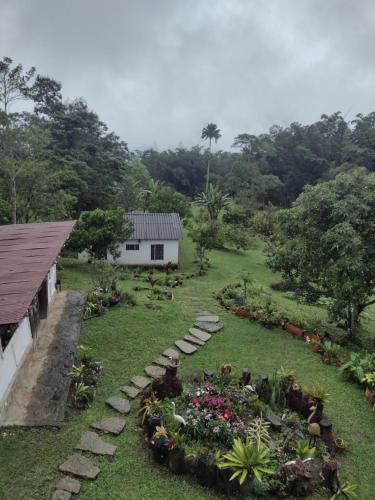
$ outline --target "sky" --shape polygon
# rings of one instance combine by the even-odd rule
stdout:
[[[201,144],[201,130],[209,122],[217,123],[223,135],[215,148],[229,150],[235,136],[240,133],[264,134],[274,124],[285,126],[295,121],[305,124],[318,120],[321,115],[341,111],[346,119],[375,110],[375,2],[371,0],[39,0],[0,0],[0,56],[8,56],[25,67],[36,66],[37,72],[62,82],[64,99],[83,97],[104,123],[128,143],[131,150],[153,147],[159,150]]]

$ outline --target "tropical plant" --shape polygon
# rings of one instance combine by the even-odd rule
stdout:
[[[210,184],[208,188],[205,192],[199,193],[195,199],[196,205],[201,206],[206,208],[210,219],[211,224],[217,222],[219,215],[222,210],[227,209],[230,205],[231,201],[229,195],[222,192],[219,188],[220,187]]]
[[[79,357],[82,361],[82,363],[87,364],[91,362],[92,360],[92,353],[93,349],[92,348],[88,346],[84,346],[83,344],[80,344],[77,349],[78,355]]]
[[[323,341],[321,345],[321,346],[323,350],[329,357],[330,358],[337,358],[341,350],[341,346],[340,345],[330,341]]]
[[[238,479],[241,486],[249,476],[253,476],[259,481],[261,481],[264,474],[272,474],[275,472],[268,467],[270,460],[270,450],[264,445],[262,443],[258,444],[254,441],[249,439],[244,442],[240,439],[236,437],[231,451],[218,459],[217,463],[218,469],[231,469],[233,473],[230,478],[230,480]]]
[[[260,416],[255,418],[250,424],[247,431],[248,437],[256,442],[259,447],[261,444],[268,445],[271,440],[271,437],[269,433],[270,423],[266,421]]]
[[[304,392],[308,394],[315,402],[319,402],[326,403],[329,401],[330,395],[326,390],[324,386],[319,383],[317,383],[310,386],[303,386],[303,388]]]
[[[351,498],[357,498],[357,485],[347,482],[340,486],[339,486],[338,490],[335,493],[330,499],[331,500],[335,500],[340,497]]]
[[[212,139],[214,139],[216,144],[218,140],[221,137],[220,130],[215,123],[208,123],[207,126],[202,129],[201,139],[205,140],[209,139],[209,154],[207,163],[206,184],[206,191],[208,191],[209,185],[210,168],[211,154],[211,147]]]
[[[375,389],[375,370],[374,372],[366,373],[361,381],[366,383],[369,386]]]
[[[67,374],[70,376],[74,379],[79,381],[83,379],[85,373],[86,367],[84,363],[80,363],[82,364],[78,365],[79,366],[73,365],[71,371]]]
[[[156,397],[154,393],[152,393],[150,397],[145,399],[143,402],[143,406],[139,409],[138,414],[143,416],[142,417],[142,424],[145,422],[146,418],[157,415],[160,415],[162,411],[163,405],[162,407],[162,402]]]
[[[81,402],[86,402],[90,399],[89,398],[90,387],[82,382],[77,382],[74,387],[74,399],[76,403]]]
[[[366,373],[370,371],[375,368],[375,353],[371,354],[366,353],[365,355],[358,353],[352,352],[348,361],[340,367],[339,371],[347,378],[356,381],[357,383],[361,383]]]
[[[296,451],[297,457],[303,460],[308,459],[306,458],[311,458],[315,455],[316,449],[315,447],[310,447],[308,441],[302,440],[297,443]]]

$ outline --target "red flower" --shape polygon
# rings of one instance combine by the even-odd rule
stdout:
[[[194,405],[199,405],[200,401],[198,397],[194,397],[193,399],[192,397],[191,403]]]

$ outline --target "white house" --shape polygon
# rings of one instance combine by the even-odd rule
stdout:
[[[139,213],[131,212],[124,215],[132,222],[134,229],[132,234],[129,239],[119,245],[120,256],[115,260],[109,253],[107,259],[123,265],[136,266],[162,266],[168,263],[179,265],[179,241],[183,238],[182,226],[179,214],[175,213]],[[83,252],[79,254],[79,260],[87,260],[88,256],[87,252]]]
[[[56,259],[64,243],[74,226],[74,221],[45,223],[23,224],[0,226],[0,406],[9,391],[18,369],[26,356],[37,335],[40,320],[47,318],[49,305],[56,291]]]

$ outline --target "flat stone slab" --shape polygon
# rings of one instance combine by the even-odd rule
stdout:
[[[78,454],[74,454],[70,456],[65,462],[59,466],[59,471],[70,473],[76,476],[81,477],[85,479],[95,479],[98,475],[100,473],[100,469],[93,464],[90,460],[82,455]]]
[[[166,373],[166,369],[158,366],[151,365],[145,367],[144,370],[146,373],[146,374],[155,379],[160,379]]]
[[[183,353],[187,354],[191,354],[194,353],[197,349],[196,347],[189,343],[183,340],[177,340],[176,342],[175,340],[175,344]]]
[[[79,449],[83,451],[88,451],[94,454],[99,455],[108,455],[113,456],[116,451],[117,447],[113,445],[102,440],[98,434],[94,432],[89,431],[84,433],[81,437],[80,441],[76,447],[76,449]]]
[[[172,348],[168,348],[161,354],[164,356],[168,358],[172,358],[178,360],[179,360],[180,355],[179,354],[176,350]]]
[[[168,367],[172,365],[173,363],[173,361],[172,360],[161,355],[159,356],[153,360],[153,363],[159,365],[163,367]]]
[[[208,333],[203,331],[196,328],[190,328],[189,331],[190,335],[191,335],[205,342],[206,342],[211,338],[211,334]]]
[[[136,398],[141,392],[141,390],[134,387],[135,386],[129,386],[128,385],[121,387],[120,390],[132,399]]]
[[[152,380],[143,376],[136,376],[132,378],[131,381],[134,385],[140,389],[144,389],[149,385],[151,384]]]
[[[128,400],[123,398],[114,396],[106,400],[106,404],[108,405],[120,413],[125,414],[129,413],[131,408]]]
[[[203,322],[197,321],[194,326],[199,329],[203,330],[209,333],[215,333],[219,331],[223,328],[223,324],[221,323],[217,323]]]
[[[68,476],[65,476],[60,480],[56,486],[57,491],[58,490],[63,490],[71,493],[78,494],[80,491],[81,486],[80,482],[76,479],[72,478]]]
[[[219,322],[219,316],[215,315],[199,315],[201,316],[197,316],[196,321],[200,322],[217,323]]]
[[[69,500],[72,498],[72,494],[69,491],[57,489],[53,494],[52,496],[52,500]]]
[[[126,423],[124,419],[117,417],[109,417],[97,422],[91,424],[91,427],[97,430],[99,430],[105,433],[109,433],[114,435],[118,435],[122,432],[125,427]]]
[[[205,342],[191,335],[185,335],[184,338],[184,340],[200,346],[206,345],[205,344]]]

